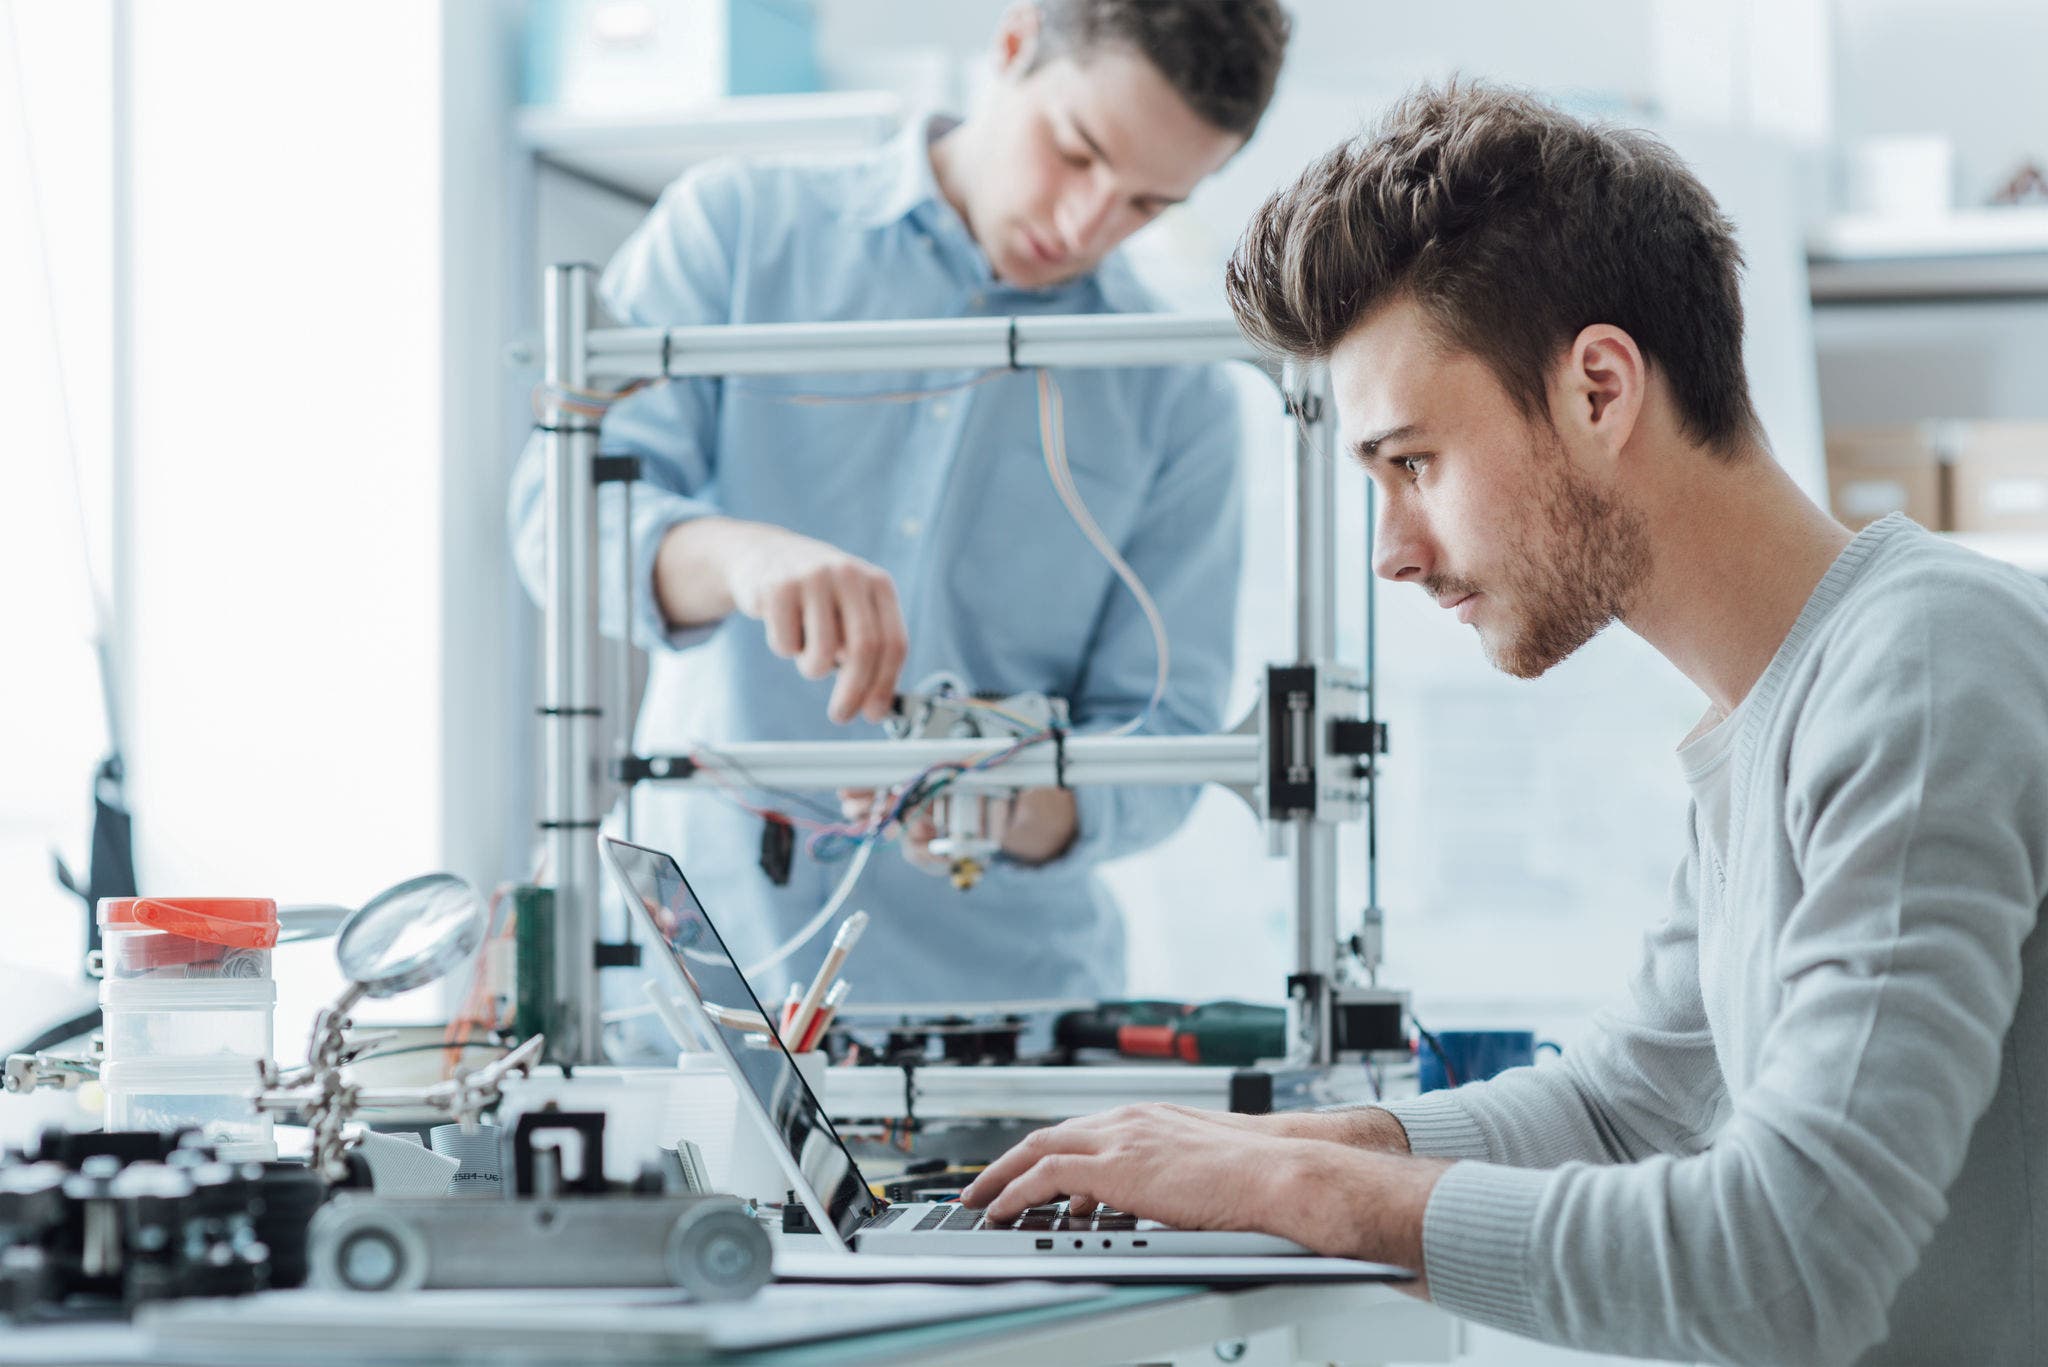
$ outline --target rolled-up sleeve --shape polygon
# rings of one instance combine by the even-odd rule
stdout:
[[[717,434],[722,386],[714,377],[661,381],[618,402],[602,420],[599,447],[604,454],[636,456],[641,462],[640,478],[631,487],[631,623],[621,621],[621,559],[627,524],[625,485],[609,484],[599,491],[600,628],[611,636],[629,630],[635,643],[649,651],[682,649],[708,636],[713,626],[675,629],[663,619],[654,590],[654,565],[662,539],[677,524],[716,512]],[[731,163],[712,163],[673,184],[604,271],[599,287],[599,299],[616,321],[631,326],[676,326],[729,322],[747,215],[744,179]],[[508,503],[509,532],[521,580],[538,602],[544,592],[546,452],[544,434],[534,433],[515,468]]]

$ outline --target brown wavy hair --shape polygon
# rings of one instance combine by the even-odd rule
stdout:
[[[1400,294],[1415,299],[1445,342],[1482,358],[1527,417],[1548,421],[1547,376],[1564,348],[1587,326],[1604,323],[1625,329],[1667,382],[1687,436],[1728,455],[1763,437],[1748,389],[1742,353],[1741,255],[1730,222],[1701,183],[1669,148],[1648,134],[1585,124],[1525,93],[1485,83],[1454,81],[1409,93],[1371,132],[1337,146],[1264,203],[1245,231],[1226,270],[1227,296],[1243,330],[1265,349],[1307,359],[1324,358],[1371,309]]]

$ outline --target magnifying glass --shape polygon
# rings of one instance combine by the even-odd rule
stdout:
[[[409,879],[379,893],[345,920],[337,938],[336,957],[342,972],[352,985],[341,1011],[363,997],[386,999],[435,981],[471,958],[483,941],[488,927],[488,906],[470,883],[452,874],[437,873]]]
[[[278,906],[278,944],[299,943],[333,936],[354,912],[354,908],[332,904],[293,904]]]

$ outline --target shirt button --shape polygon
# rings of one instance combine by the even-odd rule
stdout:
[[[906,516],[899,524],[902,534],[907,538],[914,538],[921,534],[922,528],[922,523],[920,519],[914,516]]]
[[[933,402],[931,414],[934,420],[944,420],[950,415],[950,406],[944,399]]]
[[[976,293],[970,297],[968,302],[970,307],[975,309],[979,309],[984,307],[986,303],[986,296],[980,293]]]

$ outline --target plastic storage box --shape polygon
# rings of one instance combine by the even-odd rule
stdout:
[[[171,1059],[208,1059],[242,1063],[252,1076],[256,1062],[272,1057],[276,986],[270,979],[159,980],[130,978],[105,980],[100,987],[106,1059],[110,1062]]]
[[[267,1161],[277,1157],[272,1117],[255,1111],[249,1099],[259,1082],[253,1061],[230,1058],[226,1060],[152,1059],[107,1062],[101,1073],[106,1129],[170,1131],[186,1127],[198,1127],[207,1143],[216,1147],[222,1159],[232,1161]]]
[[[271,950],[277,942],[279,919],[274,900],[255,898],[137,897],[101,899],[96,910],[102,937],[100,968],[106,979],[271,979]]]

